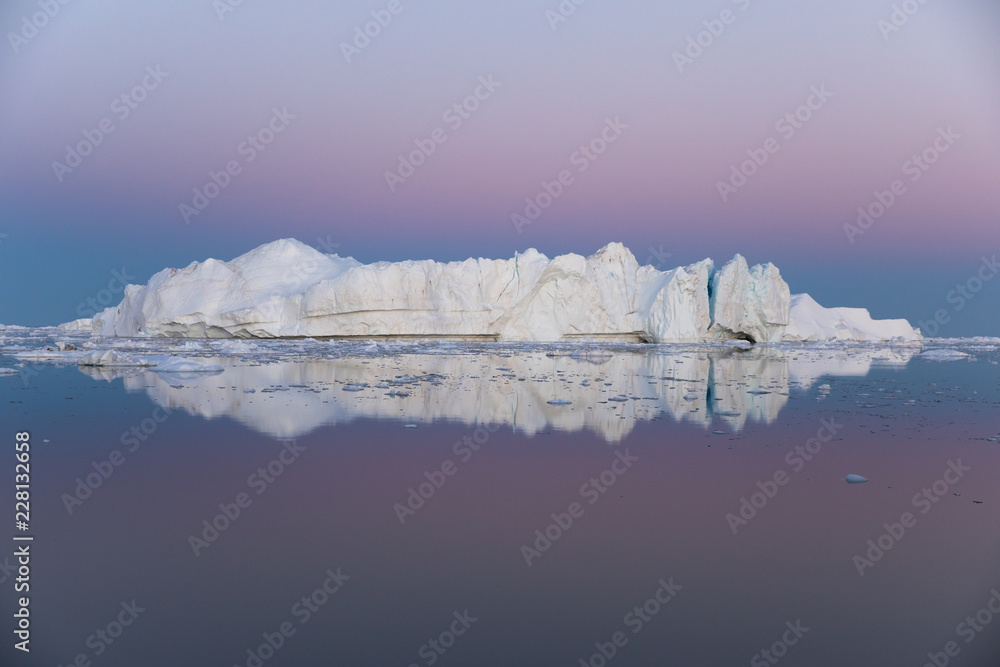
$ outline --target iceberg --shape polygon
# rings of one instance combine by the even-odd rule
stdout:
[[[874,320],[867,309],[859,308],[824,308],[807,294],[798,294],[791,297],[791,305],[788,325],[782,334],[782,341],[815,341],[834,340],[857,341],[916,340],[922,339],[918,329],[914,329],[905,319],[883,320]]]
[[[94,336],[210,338],[442,338],[548,342],[579,338],[656,343],[722,342],[735,339],[756,343],[832,340],[876,341],[921,339],[920,333],[904,320],[873,320],[865,309],[823,308],[807,295],[792,296],[777,267],[769,263],[750,267],[740,254],[717,270],[711,259],[665,271],[639,264],[633,254],[620,243],[611,243],[587,257],[570,253],[550,259],[533,248],[506,260],[476,259],[445,263],[428,260],[363,264],[354,259],[325,254],[292,238],[266,244],[228,262],[213,259],[155,273],[146,285],[128,285],[122,302],[94,316],[90,327]]]
[[[89,332],[92,328],[92,318],[82,318],[57,325],[57,329],[68,332],[85,331]]]

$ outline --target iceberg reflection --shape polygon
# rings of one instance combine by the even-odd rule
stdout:
[[[448,354],[434,353],[373,354],[331,359],[280,360],[269,363],[224,357],[202,359],[225,367],[223,374],[178,374],[141,370],[81,370],[101,379],[123,378],[128,391],[145,391],[155,404],[210,419],[227,416],[252,429],[278,439],[297,438],[323,426],[367,418],[419,423],[446,420],[470,425],[505,424],[529,436],[548,429],[567,431],[591,430],[611,443],[620,441],[640,422],[665,415],[706,428],[742,430],[748,422],[771,424],[786,404],[791,388],[807,389],[821,376],[864,376],[876,365],[905,365],[920,348],[888,348],[758,347],[744,352],[703,346],[557,350],[543,348],[451,350]]]

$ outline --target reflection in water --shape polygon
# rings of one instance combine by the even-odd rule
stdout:
[[[864,376],[876,365],[905,365],[918,350],[913,348],[834,349],[797,347],[763,348],[741,351],[692,346],[619,351],[600,349],[546,352],[544,348],[509,350],[466,350],[420,354],[388,354],[264,363],[230,358],[206,359],[227,368],[222,374],[178,374],[132,369],[80,369],[87,374],[108,380],[122,376],[128,391],[145,390],[156,404],[211,419],[226,415],[250,428],[278,439],[300,437],[326,424],[337,424],[361,417],[417,422],[452,420],[470,425],[505,424],[529,436],[549,428],[565,431],[592,430],[609,442],[620,442],[638,422],[669,414],[674,420],[739,431],[749,422],[772,423],[787,402],[790,388],[808,389],[820,376]]]

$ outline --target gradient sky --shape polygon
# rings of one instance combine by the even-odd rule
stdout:
[[[753,263],[773,260],[795,292],[809,292],[825,306],[867,306],[876,317],[907,317],[916,325],[942,308],[950,318],[937,335],[1000,335],[1000,278],[988,282],[959,309],[948,293],[977,274],[985,256],[997,254],[1000,204],[1000,7],[985,0],[925,3],[886,39],[878,24],[892,15],[894,1],[847,0],[833,4],[718,0],[700,3],[589,0],[553,30],[546,13],[558,9],[559,0],[512,0],[502,3],[401,0],[402,11],[348,63],[341,47],[389,1],[268,3],[246,0],[221,17],[211,0],[140,4],[113,0],[68,3],[36,33],[22,30],[40,4],[16,0],[0,9],[0,276],[0,322],[37,325],[71,320],[123,269],[141,283],[157,270],[211,257],[229,259],[271,239],[292,237],[367,261],[421,258],[509,257],[532,246],[549,255],[592,252],[609,241],[623,241],[643,263],[686,264],[710,256],[721,262],[740,251]],[[510,218],[566,168],[575,180],[534,223],[518,233]],[[851,243],[843,228],[898,178],[907,188],[883,217]],[[781,148],[725,202],[716,184],[773,136]],[[242,171],[187,225],[178,208],[232,159]],[[384,175],[438,127],[448,139],[392,192]],[[52,163],[107,118],[115,129],[71,172],[58,179]],[[570,157],[616,116],[629,127],[581,174]],[[276,107],[297,117],[250,163],[240,144],[267,125]],[[446,121],[444,112],[474,92],[480,76],[501,84],[457,129]],[[933,145],[940,128],[961,136],[913,183],[903,164]],[[833,95],[789,138],[775,124],[823,86]],[[674,56],[727,9],[733,20],[680,72]],[[123,120],[114,100],[141,84],[149,66],[169,73]],[[649,249],[672,256],[660,262]]]

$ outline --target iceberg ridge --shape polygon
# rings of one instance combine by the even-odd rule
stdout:
[[[919,340],[922,336],[904,320],[873,320],[865,309],[823,308],[807,295],[792,296],[777,267],[769,263],[750,267],[740,254],[717,270],[711,259],[665,271],[639,264],[633,254],[620,243],[611,243],[586,258],[572,253],[550,259],[533,248],[506,260],[476,259],[445,263],[428,260],[363,264],[353,259],[325,254],[292,238],[266,244],[228,262],[210,259],[179,269],[163,269],[142,286],[128,285],[121,303],[94,316],[91,326],[93,335],[218,338],[347,337],[441,337],[543,342],[582,338],[633,340],[655,343],[718,341],[741,339],[756,343],[827,340]]]

